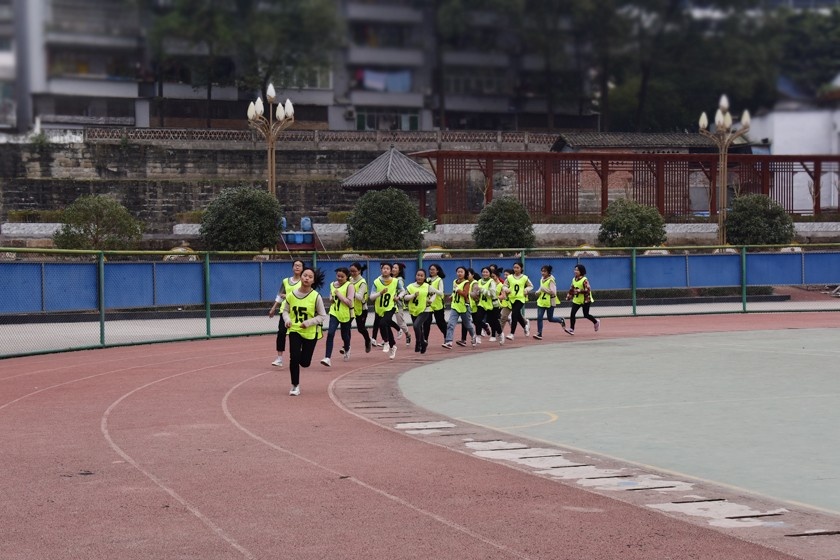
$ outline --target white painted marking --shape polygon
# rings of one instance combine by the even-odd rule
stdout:
[[[407,430],[404,432],[408,434],[419,435],[431,435],[441,433],[445,433],[445,430],[441,429],[422,429],[418,430]]]
[[[584,478],[622,475],[623,469],[616,470],[599,468],[591,465],[583,465],[573,467],[553,469],[537,471],[537,474],[547,475],[551,477],[566,480],[576,480]]]
[[[576,481],[579,485],[602,490],[615,491],[651,489],[656,489],[663,492],[686,491],[693,489],[693,485],[684,481],[666,480],[656,475],[649,475],[643,474],[628,478],[588,479],[583,479]],[[673,486],[673,488],[659,488],[664,486]]]
[[[740,528],[770,526],[778,526],[779,521],[775,519],[771,521],[765,521],[760,518],[727,519],[731,517],[739,517],[753,515],[764,515],[788,512],[788,509],[781,508],[762,512],[741,504],[725,501],[717,501],[715,502],[685,503],[676,504],[672,503],[652,504],[647,505],[654,509],[709,519],[709,524],[716,527],[725,528]]]
[[[423,422],[403,423],[399,423],[395,425],[396,428],[401,430],[416,429],[445,428],[453,428],[457,426],[451,422],[441,421],[436,421],[434,422]]]
[[[467,447],[474,450],[486,450],[509,449],[523,449],[529,447],[519,443],[513,443],[497,440],[484,442],[473,442],[467,443]]]

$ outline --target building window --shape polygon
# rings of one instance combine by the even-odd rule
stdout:
[[[15,89],[14,83],[8,82],[0,82],[0,127],[14,127],[16,124],[16,112]]]
[[[356,109],[356,129],[369,131],[378,130],[419,130],[419,112],[416,110],[387,108],[376,108],[364,107]]]
[[[450,67],[446,69],[445,85],[446,93],[470,95],[511,95],[511,88],[506,74],[506,70],[498,68]]]
[[[324,67],[320,68],[305,68],[295,69],[288,78],[288,88],[313,89],[322,89],[329,90],[333,89],[332,80],[333,75],[330,67]]]
[[[353,72],[354,78],[351,83],[352,89],[360,89],[370,91],[374,91],[398,93],[410,93],[413,89],[413,74],[411,70],[404,69],[394,70],[387,70],[358,68]]]
[[[411,38],[411,28],[405,25],[360,23],[356,23],[352,27],[353,44],[364,47],[385,48],[403,48],[412,47]]]
[[[60,76],[78,76],[101,77],[111,79],[122,79],[127,80],[136,78],[139,57],[134,53],[105,54],[98,51],[72,50],[64,48],[51,50],[49,54],[49,73],[51,77]]]

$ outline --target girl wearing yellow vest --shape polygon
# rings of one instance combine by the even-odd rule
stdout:
[[[468,306],[471,317],[471,321],[475,331],[475,343],[481,344],[481,328],[477,321],[478,309],[479,289],[477,285],[475,270],[471,268],[467,268],[466,274],[466,278],[468,282],[467,288],[469,295]],[[461,340],[455,343],[461,346],[466,346],[467,332],[466,325],[462,323],[461,328]]]
[[[574,276],[572,280],[571,286],[566,296],[566,300],[572,300],[572,305],[570,319],[570,328],[563,328],[569,335],[574,335],[574,330],[576,319],[576,314],[579,308],[583,307],[583,316],[588,319],[593,323],[596,333],[600,327],[600,320],[596,318],[589,313],[589,309],[591,304],[594,300],[589,282],[586,276],[586,267],[582,264],[578,264],[574,269]]]
[[[294,397],[300,395],[299,381],[300,377],[300,368],[309,367],[317,341],[321,334],[321,327],[326,320],[327,316],[323,301],[317,290],[323,282],[324,275],[322,271],[317,272],[309,267],[304,267],[299,287],[291,292],[287,292],[282,309],[283,319],[288,332],[290,351],[290,359],[289,364],[292,387],[289,394]]]
[[[404,298],[410,314],[412,318],[413,327],[415,334],[415,352],[425,353],[427,349],[428,344],[424,337],[425,335],[426,323],[430,323],[432,315],[431,310],[431,305],[435,298],[435,294],[430,291],[430,286],[426,281],[426,273],[423,269],[419,269],[416,274],[414,283],[407,286]]]
[[[498,300],[494,302],[494,308],[493,312],[497,319],[499,331],[496,337],[500,345],[503,345],[505,341],[504,328],[507,323],[511,310],[510,304],[506,298],[506,294],[504,290],[504,280],[502,276],[507,274],[503,269],[491,270],[491,277],[496,284],[497,296]]]
[[[402,311],[404,307],[403,297],[406,293],[405,270],[405,263],[395,262],[392,265],[392,275],[398,282],[398,297],[396,302],[393,326],[395,325],[397,329],[397,338],[402,337],[404,333],[406,337],[406,346],[410,345],[411,341],[411,334],[407,325]]]
[[[273,317],[279,308],[281,308],[287,294],[299,285],[301,274],[305,266],[303,260],[295,260],[292,264],[292,276],[283,279],[274,303],[268,313],[269,318]],[[284,321],[280,318],[278,326],[278,331],[276,339],[276,346],[277,356],[271,365],[279,367],[283,366],[283,357],[286,345],[286,335],[287,333]]]
[[[430,292],[435,294],[434,300],[432,301],[431,310],[435,323],[444,337],[446,336],[447,324],[444,307],[445,307],[445,291],[443,279],[447,276],[439,264],[431,264],[429,267],[428,282],[430,286]],[[424,331],[425,342],[428,344],[429,336],[431,328],[431,321],[429,321]]]
[[[530,329],[529,322],[524,318],[523,311],[528,295],[533,288],[533,286],[527,275],[523,274],[523,268],[521,263],[513,263],[513,275],[508,275],[505,281],[505,289],[507,293],[507,298],[510,302],[512,307],[512,314],[511,331],[507,338],[513,341],[517,325],[523,326],[526,338],[530,333]]]
[[[459,318],[466,326],[468,331],[472,338],[473,349],[477,342],[474,327],[472,324],[471,314],[468,308],[469,294],[469,283],[466,277],[466,269],[459,266],[456,270],[456,278],[453,282],[453,287],[451,307],[444,344],[442,345],[444,348],[451,349],[455,329]]]
[[[477,333],[481,333],[483,325],[489,325],[490,329],[490,341],[494,341],[501,334],[501,326],[499,323],[499,302],[497,292],[497,281],[492,278],[490,267],[483,267],[481,270],[481,278],[476,282],[477,288],[477,303],[478,309],[476,323],[476,329]]]
[[[533,337],[538,340],[542,340],[543,324],[543,317],[547,314],[549,322],[560,323],[562,327],[565,327],[565,320],[561,317],[554,318],[554,304],[558,303],[555,278],[551,275],[553,267],[550,265],[545,265],[541,267],[541,275],[540,286],[534,294],[537,296],[537,321],[538,333]]]
[[[358,262],[354,262],[349,268],[351,277],[350,281],[353,285],[354,289],[354,303],[353,314],[355,318],[357,330],[363,337],[365,341],[365,352],[369,353],[372,347],[371,338],[367,330],[366,324],[368,313],[368,287],[367,282],[362,273],[367,269],[367,265],[362,265]]]
[[[398,281],[391,276],[392,266],[388,263],[382,263],[381,268],[381,276],[374,281],[373,289],[369,297],[370,301],[375,302],[375,314],[382,336],[385,341],[383,351],[388,352],[390,359],[395,359],[396,347],[393,332],[391,328],[391,323],[395,309],[395,302],[397,295]]]
[[[336,280],[330,284],[329,315],[329,324],[326,344],[325,357],[321,360],[321,364],[331,367],[331,357],[336,329],[340,328],[343,345],[339,352],[344,355],[344,362],[350,358],[351,322],[354,316],[354,285],[348,281],[350,273],[347,268],[341,267],[336,269]]]

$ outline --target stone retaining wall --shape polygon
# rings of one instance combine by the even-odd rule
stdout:
[[[571,247],[587,244],[596,246],[600,224],[534,224],[538,246],[548,247],[553,246]],[[51,237],[61,224],[3,223],[0,227],[0,246],[51,247]],[[696,224],[666,224],[667,244],[672,246],[689,245],[715,245],[717,241],[717,224]],[[424,234],[424,246],[439,246],[447,248],[467,248],[472,246],[472,234],[475,224],[439,224],[434,231]],[[803,243],[809,242],[818,243],[840,242],[840,223],[825,222],[821,223],[796,223],[797,241]],[[169,234],[159,234],[147,236],[147,242],[158,241],[163,249],[179,241],[190,240],[195,246],[199,235],[200,224],[175,224]],[[326,247],[332,249],[343,249],[347,247],[346,224],[313,223],[313,227]]]

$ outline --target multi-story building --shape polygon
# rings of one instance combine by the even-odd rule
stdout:
[[[491,13],[471,14],[471,41],[441,47],[437,37],[433,4],[406,0],[334,0],[348,33],[342,47],[334,53],[332,67],[310,72],[282,94],[295,102],[297,119],[301,126],[339,130],[430,130],[438,128],[501,129],[545,129],[548,103],[538,82],[543,73],[542,59],[506,44],[505,24]],[[28,130],[37,122],[43,127],[67,128],[97,126],[246,128],[245,107],[254,94],[231,85],[236,74],[236,57],[226,54],[219,56],[219,82],[212,87],[209,101],[206,88],[196,88],[188,60],[204,53],[176,42],[165,43],[168,64],[155,67],[148,36],[148,13],[141,12],[140,4],[117,0],[0,0],[0,101],[12,100],[16,91],[18,129]],[[554,124],[559,128],[595,128],[598,117],[558,107]],[[10,25],[13,11],[15,36],[4,39],[4,13]],[[15,44],[10,71],[4,72],[4,55]],[[172,5],[168,0],[150,4],[159,12]]]
[[[12,0],[0,0],[0,130],[16,128],[15,61],[14,28]]]
[[[36,120],[43,126],[69,128],[91,125],[148,126],[148,120],[142,118],[144,102],[139,94],[138,71],[143,54],[143,33],[137,8],[120,0],[15,0],[14,5],[17,97],[19,128],[29,129]]]

